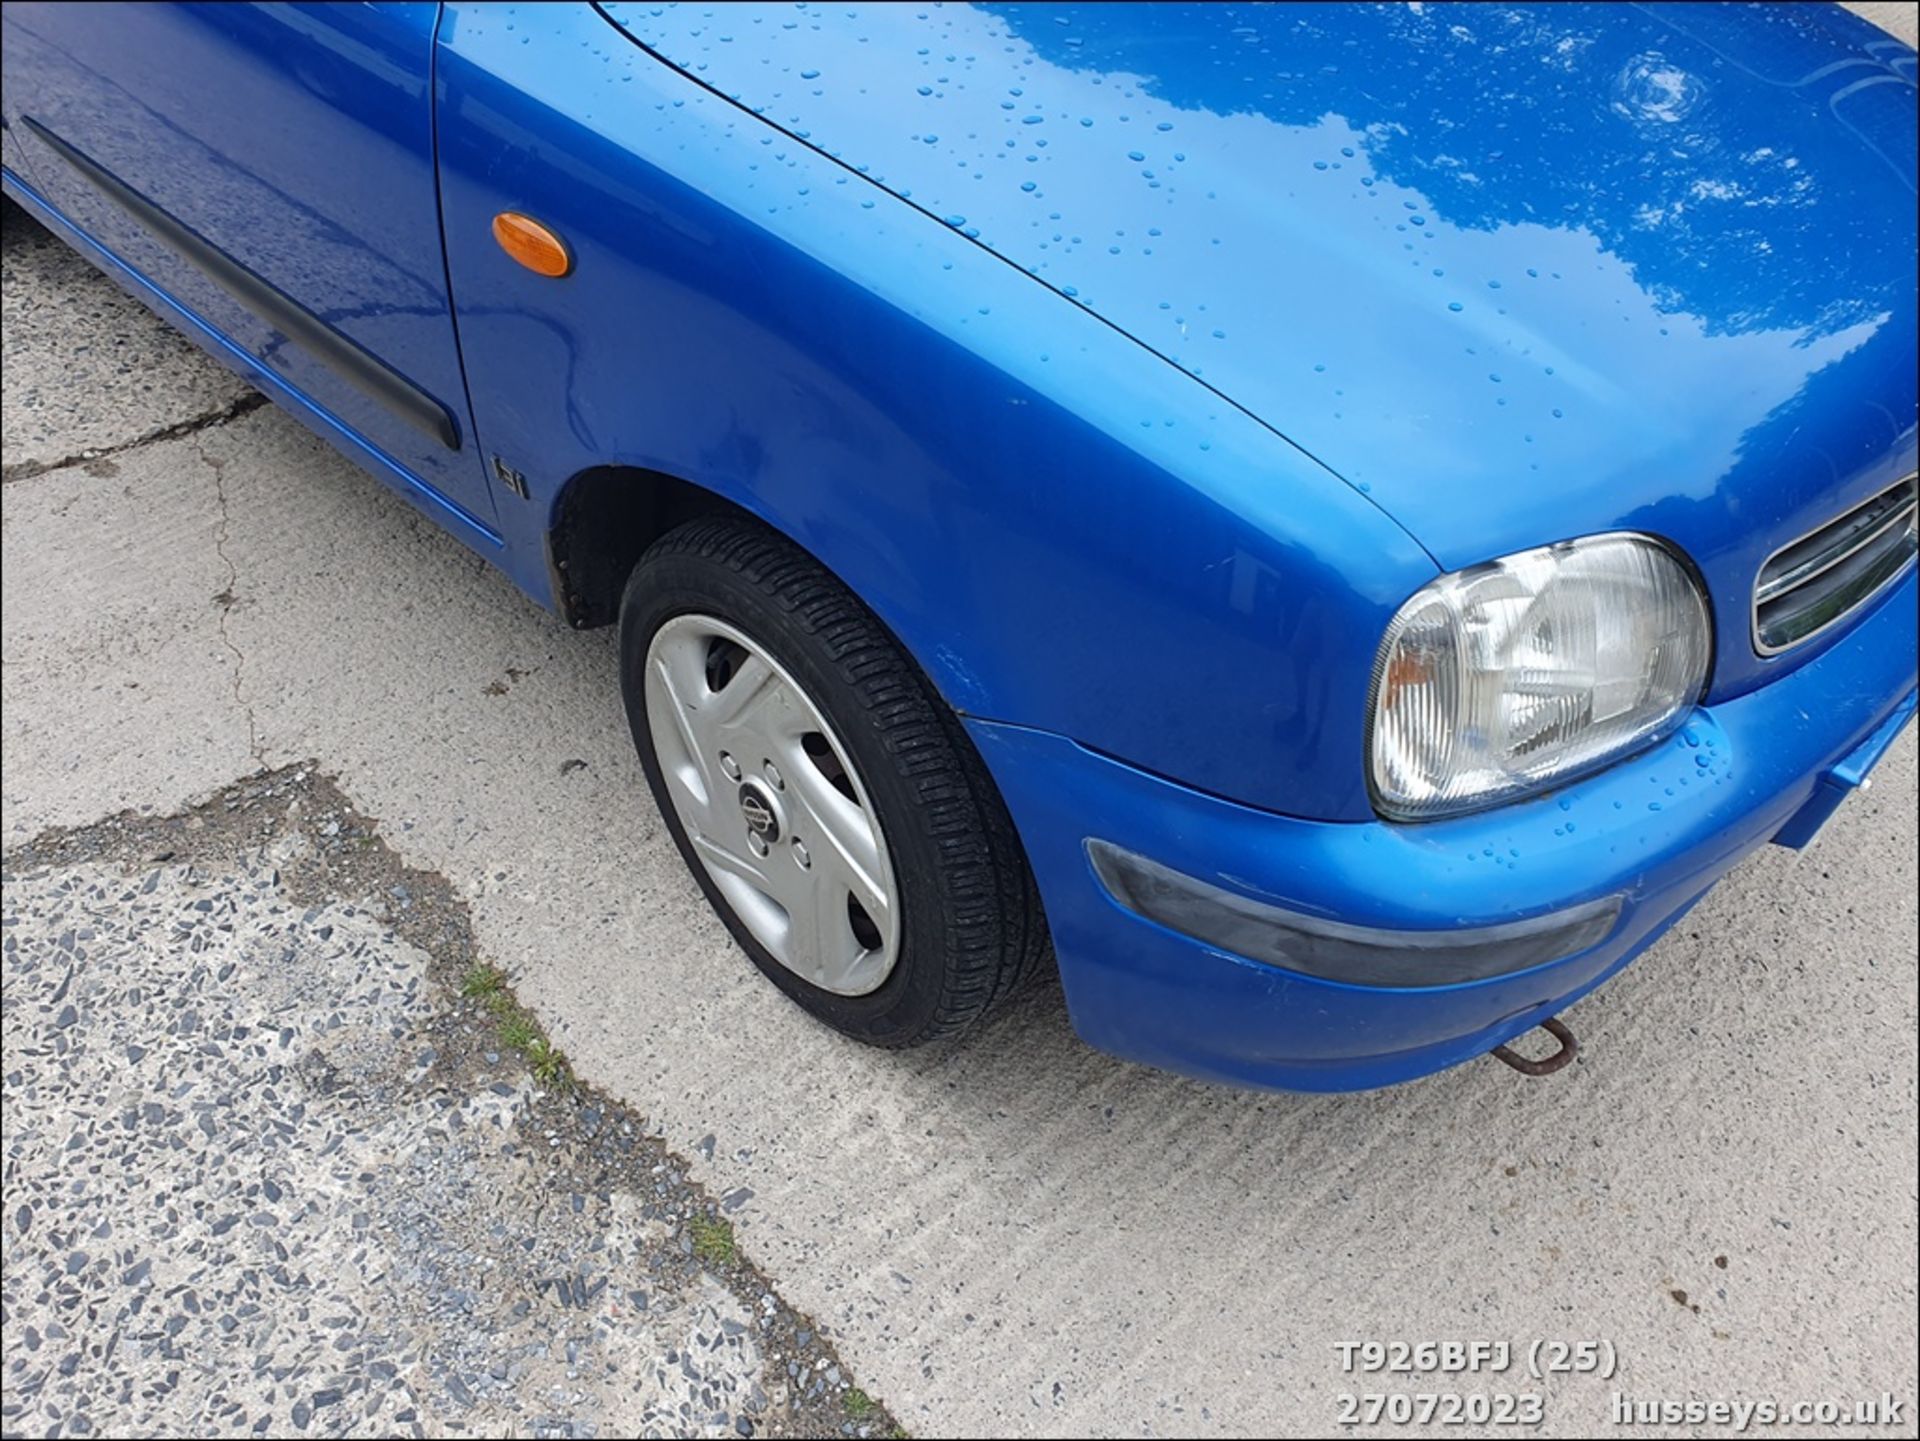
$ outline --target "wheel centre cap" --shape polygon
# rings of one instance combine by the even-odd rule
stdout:
[[[782,830],[779,810],[771,794],[756,781],[748,781],[739,788],[738,802],[749,831],[770,845],[778,839]]]

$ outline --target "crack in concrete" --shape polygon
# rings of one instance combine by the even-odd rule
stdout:
[[[29,479],[72,466],[93,464],[156,442],[180,438],[222,425],[251,413],[271,403],[268,397],[257,392],[250,392],[219,410],[153,430],[131,440],[107,447],[78,452],[50,461],[29,460],[0,467],[0,483],[8,484]]]
[[[214,540],[214,549],[227,570],[227,586],[213,598],[220,608],[219,629],[222,641],[234,657],[233,699],[245,715],[249,738],[249,750],[258,771],[269,769],[260,740],[255,710],[242,691],[247,658],[230,633],[230,617],[237,600],[235,590],[238,580],[237,566],[227,551],[230,522],[230,513],[224,478],[225,461],[209,454],[204,444],[195,443],[196,453],[213,474],[219,518]]]

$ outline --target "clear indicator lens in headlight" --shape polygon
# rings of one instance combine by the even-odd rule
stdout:
[[[1609,534],[1525,552],[1435,580],[1401,608],[1388,629],[1375,669],[1369,745],[1372,789],[1380,813],[1398,819],[1428,819],[1478,808],[1541,789],[1611,761],[1675,729],[1702,692],[1710,655],[1711,629],[1704,599],[1686,567],[1661,543],[1640,535]]]

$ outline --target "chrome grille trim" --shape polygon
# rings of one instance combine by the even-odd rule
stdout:
[[[1756,576],[1752,609],[1754,648],[1763,656],[1776,655],[1800,645],[1842,621],[1904,573],[1916,555],[1916,476],[1911,474],[1855,508],[1773,553]]]

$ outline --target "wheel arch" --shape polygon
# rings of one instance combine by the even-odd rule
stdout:
[[[566,623],[579,630],[612,625],[618,618],[622,592],[635,565],[653,543],[685,522],[709,516],[730,515],[771,523],[711,488],[672,474],[635,465],[605,464],[582,470],[567,480],[554,497],[546,538],[546,551],[555,607]]]

